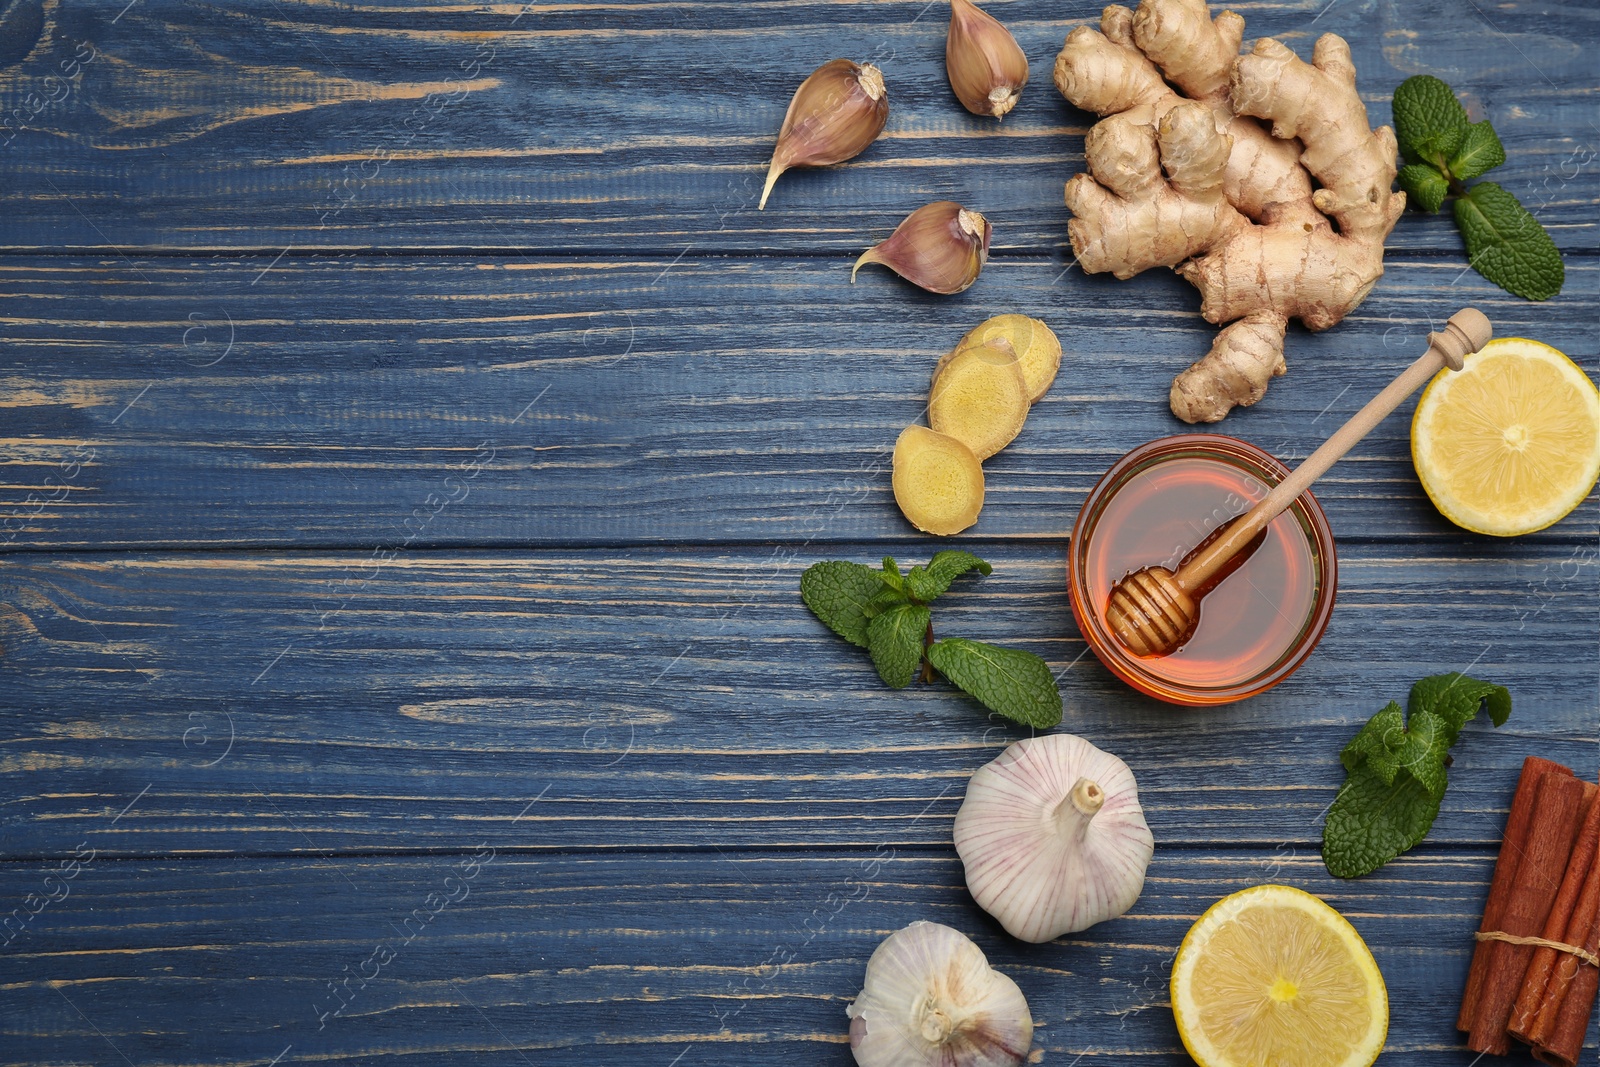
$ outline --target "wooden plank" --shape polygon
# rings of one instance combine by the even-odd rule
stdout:
[[[991,8],[1010,25],[1033,62],[1032,85],[1003,125],[968,116],[950,96],[943,67],[945,11],[922,0],[691,3],[429,4],[251,2],[214,6],[146,0],[114,19],[99,5],[20,0],[0,63],[1,245],[19,248],[163,247],[211,250],[462,248],[715,253],[758,250],[853,253],[884,236],[912,207],[953,197],[992,217],[997,251],[1050,254],[1066,266],[1062,182],[1082,166],[1082,135],[1093,117],[1066,105],[1050,83],[1054,57],[1068,29],[1095,16],[1093,4],[1069,12],[1050,0],[996,0]],[[1350,39],[1373,122],[1389,121],[1389,94],[1408,74],[1433,73],[1452,83],[1478,115],[1491,117],[1509,155],[1493,177],[1524,198],[1565,250],[1597,250],[1600,132],[1593,119],[1593,54],[1600,28],[1584,0],[1467,6],[1446,0],[1370,5],[1302,1],[1243,4],[1248,36],[1280,35],[1303,53],[1326,30]],[[786,177],[764,213],[754,209],[780,120],[795,85],[822,61],[842,54],[883,65],[894,105],[887,134],[852,166]],[[1443,250],[1459,263],[1461,242],[1449,217],[1412,215],[1392,235],[1391,248]]]
[[[1176,277],[1065,279],[1048,259],[998,261],[969,292],[947,300],[917,291],[885,272],[865,272],[853,287],[842,261],[772,258],[655,260],[454,258],[348,259],[285,257],[281,260],[22,257],[0,262],[6,344],[0,347],[0,546],[412,545],[732,542],[905,538],[911,531],[892,503],[887,467],[895,435],[921,414],[933,362],[984,315],[1017,309],[1042,315],[1058,329],[1067,352],[1061,375],[1015,444],[990,462],[981,536],[1061,540],[1086,492],[1117,456],[1147,439],[1187,429],[1166,408],[1170,377],[1206,350],[1214,334]],[[1502,334],[1533,336],[1563,348],[1596,376],[1600,355],[1586,301],[1600,292],[1600,259],[1572,256],[1567,294],[1543,306],[1509,296],[1449,260],[1397,257],[1374,296],[1337,330],[1290,336],[1289,371],[1260,404],[1215,426],[1293,460],[1303,457],[1423,348],[1429,323],[1470,302],[1486,309]],[[1340,537],[1397,537],[1447,545],[1480,544],[1441,518],[1415,483],[1405,411],[1386,422],[1316,488]],[[1591,538],[1600,516],[1597,499],[1537,539]]]
[[[1384,1063],[1414,1067],[1466,1067],[1472,1060],[1452,1026],[1493,853],[1430,848],[1357,882],[1335,882],[1312,854],[1286,847],[1279,850],[1157,851],[1141,898],[1128,915],[1048,945],[1026,945],[1008,938],[970,902],[953,853],[859,852],[527,857],[501,850],[469,880],[454,855],[312,862],[94,860],[0,955],[7,1011],[0,1023],[0,1063],[22,1065],[129,1062],[217,1067],[271,1062],[370,1063],[393,1060],[555,1067],[592,1063],[850,1065],[844,1007],[860,989],[868,955],[887,934],[915,920],[941,921],[973,936],[995,967],[1018,981],[1036,1021],[1035,1063],[1188,1065],[1172,1021],[1167,986],[1173,953],[1191,922],[1216,898],[1254,883],[1280,881],[1322,894],[1350,919],[1371,947],[1387,984],[1392,1015]],[[0,901],[45,893],[39,865],[0,864]]]
[[[736,550],[414,553],[374,564],[367,554],[16,555],[0,561],[0,773],[0,846],[7,856],[55,854],[88,837],[107,854],[340,853],[449,848],[494,832],[527,849],[945,844],[969,774],[1026,731],[1010,727],[942,684],[892,692],[879,682],[862,651],[835,638],[798,603],[798,574],[818,558],[877,559],[886,546],[776,546]],[[1068,730],[1089,737],[1134,767],[1158,842],[1186,848],[1212,842],[1317,845],[1322,815],[1344,777],[1336,755],[1364,720],[1423,676],[1457,669],[1510,686],[1517,711],[1501,731],[1477,720],[1457,747],[1451,791],[1431,839],[1444,844],[1495,843],[1520,761],[1532,751],[1595,773],[1600,583],[1595,547],[1509,543],[1423,554],[1407,546],[1347,544],[1341,549],[1340,602],[1323,643],[1295,677],[1248,703],[1209,711],[1179,710],[1135,695],[1086,655],[1064,596],[1063,545],[974,544],[997,570],[946,595],[936,615],[937,632],[1027,647],[1060,671]],[[889,548],[908,563],[926,557],[927,543]]]

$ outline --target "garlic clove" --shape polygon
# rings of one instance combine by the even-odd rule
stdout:
[[[861,266],[871,263],[884,265],[912,283],[932,292],[949,295],[963,291],[976,280],[987,260],[991,236],[991,226],[983,215],[951,201],[937,201],[914,211],[900,224],[889,238],[870,248],[859,257],[852,270],[852,284]]]
[[[758,207],[762,210],[776,181],[787,169],[800,166],[820,166],[843,162],[859,154],[876,139],[885,126],[889,109],[887,94],[881,71],[871,63],[859,65],[846,59],[837,59],[820,66],[797,89],[786,112]]]
[[[1155,842],[1142,813],[1132,772],[1120,759],[1071,734],[1052,734],[1018,742],[973,775],[954,823],[955,845],[964,865],[968,887],[977,903],[1021,941],[1044,942],[1126,913],[1139,896]]]
[[[965,108],[974,114],[1001,118],[1014,107],[1030,75],[1025,55],[1013,36],[1001,23],[968,0],[953,0],[946,49],[947,74],[953,91]]]
[[[980,948],[960,932],[940,924],[918,921],[890,935],[874,952],[867,965],[862,992],[845,1010],[850,1018],[850,1043],[858,1067],[1016,1067],[1025,1061],[1032,1042],[1033,1022],[1024,996],[1012,979],[992,969]]]

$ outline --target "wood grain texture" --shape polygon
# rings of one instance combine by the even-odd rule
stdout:
[[[1019,106],[1001,125],[967,115],[951,97],[943,69],[944,5],[917,0],[820,3],[395,4],[261,0],[232,4],[143,0],[114,23],[102,8],[76,0],[15,0],[42,16],[0,54],[0,120],[18,131],[0,156],[0,244],[23,248],[157,247],[202,249],[443,248],[563,250],[860,252],[921,203],[948,197],[988,214],[998,251],[1062,255],[1067,217],[1061,185],[1082,166],[1082,135],[1094,118],[1065,104],[1049,81],[1054,58],[1068,29],[1098,19],[1098,3],[998,0],[991,7],[1014,31],[1032,62],[1032,80]],[[1392,88],[1412,73],[1443,76],[1499,132],[1509,160],[1492,176],[1530,203],[1563,249],[1596,251],[1599,192],[1592,53],[1600,28],[1587,2],[1467,4],[1455,0],[1306,0],[1242,5],[1249,37],[1279,35],[1304,54],[1322,31],[1349,38],[1373,122],[1388,122]],[[850,166],[785,176],[764,213],[754,207],[786,103],[800,80],[820,63],[839,54],[883,65],[893,106],[886,135]],[[1461,252],[1449,217],[1412,215],[1395,230],[1391,248]],[[62,81],[62,62],[82,65]]]
[[[329,860],[311,863],[95,861],[7,947],[0,1063],[20,1065],[121,1062],[201,1065],[264,1064],[287,1048],[283,1062],[535,1064],[552,1067],[597,1063],[850,1065],[844,1008],[860,989],[867,957],[886,934],[917,919],[944,922],[973,936],[993,965],[1019,982],[1036,1022],[1034,1063],[1188,1065],[1172,1022],[1167,987],[1173,953],[1191,922],[1220,895],[1262,881],[1286,882],[1323,895],[1350,919],[1372,948],[1388,987],[1392,1019],[1384,1062],[1465,1067],[1473,1060],[1451,1025],[1493,856],[1487,852],[1429,848],[1358,882],[1336,882],[1302,849],[1156,852],[1142,896],[1129,915],[1046,945],[1016,943],[971,903],[955,856],[907,851],[531,857],[507,852],[489,837],[495,856],[470,879],[452,857]],[[0,901],[39,891],[40,869],[0,868]]]
[[[986,507],[975,536],[1061,540],[1086,492],[1118,456],[1149,438],[1188,429],[1167,412],[1169,379],[1208,347],[1215,331],[1197,316],[1189,288],[1168,273],[1122,282],[1062,273],[1044,258],[995,262],[969,292],[948,300],[920,292],[886,272],[866,272],[851,286],[844,261],[737,258],[667,260],[446,258],[106,259],[51,257],[0,261],[7,344],[0,346],[0,550],[30,546],[427,545],[842,541],[910,535],[891,499],[887,461],[900,428],[921,417],[932,365],[972,324],[1002,310],[1039,314],[1056,328],[1066,349],[1061,374],[1013,446],[987,463]],[[1544,306],[1511,297],[1450,260],[1398,258],[1371,299],[1337,330],[1289,337],[1289,371],[1259,404],[1213,427],[1296,461],[1425,349],[1429,322],[1470,303],[1488,312],[1501,335],[1531,335],[1568,351],[1591,375],[1600,374],[1600,348],[1585,309],[1600,291],[1600,259],[1570,256],[1567,294]],[[1408,404],[1316,487],[1337,535],[1483,545],[1441,518],[1421,491],[1410,463]],[[1537,540],[1593,539],[1600,515],[1594,498]],[[435,493],[454,501],[427,523],[413,516]],[[461,496],[462,464],[488,458]]]
[[[835,638],[799,604],[798,574],[821,557],[921,559],[931,546],[862,545],[824,551],[788,546],[722,552],[650,550],[479,554],[414,553],[377,565],[364,555],[18,556],[0,562],[0,678],[8,695],[0,720],[4,854],[49,855],[95,831],[96,846],[116,855],[450,849],[511,822],[535,795],[545,799],[521,822],[516,844],[545,849],[897,844],[939,847],[973,770],[1025,734],[943,685],[887,691],[861,651]],[[1476,721],[1457,748],[1451,793],[1431,841],[1494,843],[1521,759],[1528,751],[1591,766],[1600,665],[1600,566],[1593,551],[1524,543],[1440,556],[1386,546],[1344,546],[1338,609],[1320,648],[1294,678],[1259,698],[1221,710],[1185,711],[1135,696],[1086,654],[1062,592],[1064,545],[977,545],[997,573],[964,581],[937,605],[937,631],[1029,648],[1061,672],[1067,728],[1122,756],[1135,769],[1158,841],[1179,845],[1319,842],[1321,816],[1344,776],[1336,755],[1364,720],[1422,676],[1456,668],[1510,686],[1517,711],[1502,730]]]
[[[1318,653],[1285,685],[1234,708],[1187,712],[1140,699],[1086,656],[1063,593],[1065,537],[1087,489],[1129,447],[1181,428],[1166,412],[1169,379],[1211,343],[1191,289],[1165,271],[1122,283],[1069,269],[1060,186],[1080,166],[1088,116],[1062,103],[1048,75],[1066,30],[1097,17],[1099,2],[989,0],[1035,64],[1021,107],[1000,126],[964,114],[941,69],[946,10],[925,0],[502,2],[0,0],[0,1063],[673,1065],[850,1064],[843,1012],[878,941],[916,918],[962,927],[1029,993],[1041,1064],[1186,1063],[1166,1005],[1167,966],[1189,922],[1224,892],[1276,880],[1326,895],[1367,937],[1390,985],[1392,1067],[1471,1067],[1450,1021],[1520,758],[1536,751],[1593,774],[1600,721],[1600,500],[1547,531],[1508,543],[1467,534],[1441,520],[1417,488],[1402,411],[1318,486],[1340,544],[1340,603]],[[1020,734],[942,686],[894,693],[798,604],[798,573],[817,558],[923,558],[942,545],[905,527],[888,494],[889,446],[921,409],[932,363],[975,321],[1005,310],[1042,315],[1067,345],[1062,376],[1014,446],[989,463],[988,506],[968,545],[997,564],[940,601],[940,632],[1019,644],[1061,670],[1066,723],[1133,765],[1159,851],[1133,913],[1053,946],[1014,943],[970,903],[949,835],[969,774]],[[1600,291],[1600,130],[1592,111],[1600,18],[1587,1],[1265,0],[1235,8],[1306,55],[1320,31],[1349,37],[1374,122],[1408,74],[1443,76],[1506,142],[1509,162],[1491,176],[1524,198],[1567,254],[1567,289],[1545,305],[1510,298],[1469,271],[1450,220],[1411,214],[1392,235],[1385,278],[1356,315],[1327,335],[1291,334],[1288,378],[1217,428],[1297,460],[1423,348],[1429,320],[1475,303],[1507,334],[1547,340],[1600,376],[1591,312]],[[1513,720],[1464,731],[1444,808],[1428,843],[1362,881],[1334,883],[1319,862],[1320,819],[1342,776],[1335,754],[1363,720],[1420,676],[1453,668],[1510,685]],[[753,208],[785,103],[803,75],[835,54],[882,64],[894,105],[887,135],[851,165],[784,176],[766,212]],[[995,258],[972,291],[941,300],[873,269],[849,286],[847,262],[922,202],[957,198],[995,222]]]

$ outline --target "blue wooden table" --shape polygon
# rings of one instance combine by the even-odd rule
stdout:
[[[1088,487],[1127,448],[1180,428],[1166,410],[1167,381],[1210,342],[1192,290],[1165,271],[1121,282],[1071,269],[1060,186],[1080,166],[1087,123],[1048,81],[1062,37],[1098,9],[1066,0],[991,0],[1033,61],[1034,81],[1003,125],[961,112],[942,73],[946,8],[936,1],[334,4],[323,0],[0,0],[0,917],[0,1064],[850,1064],[844,1012],[880,939],[919,918],[966,930],[1029,997],[1041,1063],[1184,1063],[1165,992],[1174,947],[1207,904],[1244,885],[1280,880],[1323,895],[1355,922],[1385,973],[1393,1007],[1387,1064],[1467,1065],[1454,1012],[1516,768],[1532,752],[1595,773],[1600,744],[1600,500],[1541,533],[1506,542],[1467,534],[1440,518],[1419,489],[1408,455],[1408,405],[1318,485],[1340,547],[1340,602],[1321,648],[1287,684],[1242,705],[1196,713],[1141,699],[1087,656],[1063,590],[1065,540]],[[990,462],[983,521],[960,541],[996,565],[940,602],[950,631],[1029,648],[1062,672],[1065,723],[1132,765],[1158,845],[1143,896],[1127,916],[1042,947],[1013,942],[969,900],[950,836],[967,777],[1022,732],[940,685],[893,693],[798,603],[798,574],[817,559],[923,558],[942,545],[905,525],[889,495],[888,450],[921,407],[932,362],[978,319],[1007,310],[1045,317],[1066,347],[1061,375],[1014,446]],[[1530,204],[1566,255],[1566,291],[1543,305],[1506,295],[1471,272],[1449,219],[1408,214],[1390,237],[1385,277],[1355,315],[1325,335],[1291,330],[1288,377],[1218,427],[1295,461],[1422,350],[1428,322],[1469,303],[1600,373],[1600,130],[1596,102],[1600,17],[1586,0],[1299,0],[1241,5],[1249,38],[1275,34],[1304,53],[1325,30],[1350,38],[1374,122],[1406,75],[1438,74],[1500,132],[1509,160],[1495,176]],[[1336,753],[1363,720],[1421,676],[1452,669],[1509,685],[1517,708],[1502,730],[1475,721],[1456,748],[1450,793],[1428,842],[1369,878],[1339,883],[1321,868],[1320,818],[1343,777]],[[754,204],[789,93],[818,62],[841,55],[882,65],[894,104],[886,135],[852,166],[786,175],[763,213]],[[993,261],[971,291],[941,299],[849,262],[915,206],[940,197],[983,210],[995,225]]]

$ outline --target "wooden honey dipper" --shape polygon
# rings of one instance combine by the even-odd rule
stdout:
[[[1429,333],[1429,348],[1221,536],[1183,563],[1175,574],[1163,566],[1143,568],[1124,577],[1110,592],[1105,615],[1107,626],[1126,649],[1138,656],[1165,656],[1183,646],[1198,626],[1199,604],[1194,594],[1351,448],[1425,382],[1444,367],[1460,371],[1465,356],[1482,348],[1493,335],[1488,317],[1469,307],[1451,316],[1442,332]]]

